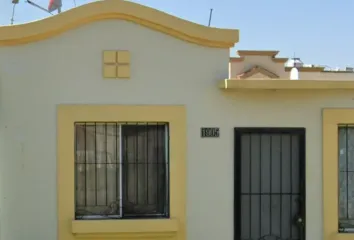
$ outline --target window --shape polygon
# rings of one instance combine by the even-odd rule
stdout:
[[[354,162],[354,108],[327,108],[322,110],[322,141],[323,187],[323,240],[345,240],[353,237],[354,223],[354,202],[351,196],[354,190],[353,179],[354,170],[353,166]]]
[[[169,218],[169,144],[168,123],[103,123],[81,122],[75,124],[75,148],[76,153],[75,160],[75,219],[110,219],[133,218]]]
[[[342,232],[354,231],[354,126],[343,125],[345,126],[339,126],[339,130],[338,134],[339,140],[339,146],[338,148],[339,152],[338,157],[339,155],[339,231]]]

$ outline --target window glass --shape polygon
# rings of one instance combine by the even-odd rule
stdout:
[[[76,155],[75,160],[75,196],[76,200],[75,207],[75,214],[77,219],[98,219],[141,218],[168,217],[169,209],[168,205],[169,201],[168,190],[169,183],[168,138],[168,123],[75,123],[75,130]]]

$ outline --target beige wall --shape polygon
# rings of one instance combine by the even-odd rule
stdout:
[[[272,58],[268,56],[245,56],[243,62],[230,62],[230,77],[235,78],[239,74],[243,72],[248,70],[254,66],[258,65],[273,73],[277,75],[282,79],[289,79],[290,75],[290,72],[285,72],[285,68],[283,63],[279,63],[272,61]],[[354,80],[354,73],[348,72],[300,72],[300,79],[313,80]]]
[[[354,73],[350,72],[349,73],[345,72],[301,72],[300,75],[300,79],[307,79],[312,80],[310,79],[319,80],[349,80],[353,81],[354,79]]]
[[[231,62],[230,65],[231,78],[233,78],[242,73],[257,65],[262,67],[271,72],[276,74],[277,75],[281,78],[289,78],[289,74],[285,72],[284,65],[285,64],[273,62],[270,56],[245,56],[243,61],[241,62]]]
[[[199,116],[195,109],[203,108],[205,97],[195,99],[196,90],[208,97],[219,93],[216,84],[217,80],[227,78],[228,72],[229,50],[203,47],[188,43],[128,22],[111,20],[94,23],[69,32],[50,40],[16,47],[0,48],[0,183],[0,228],[1,240],[55,240],[57,228],[56,199],[56,105],[61,103],[80,104],[188,104],[188,111],[193,119]],[[199,172],[201,158],[192,149],[189,159],[188,219],[190,226],[188,232],[189,239],[203,237],[204,233],[199,224],[208,212],[209,204],[200,208],[198,189],[203,189],[198,178],[194,178],[194,174]],[[129,50],[131,54],[131,80],[102,80],[102,50]],[[195,136],[199,136],[199,121],[188,121],[192,148]],[[215,218],[209,220],[208,225],[213,224],[217,235],[223,234],[225,226],[215,226],[218,222]],[[230,218],[229,208],[221,209],[221,215]],[[232,237],[231,222],[227,225],[228,237]],[[209,193],[202,191],[202,196]],[[210,173],[206,170],[202,175]]]
[[[225,94],[216,87],[216,81],[227,77],[229,56],[228,50],[206,48],[186,43],[136,25],[122,21],[102,21],[64,34],[51,40],[12,48],[0,48],[0,232],[1,240],[56,240],[56,105],[61,103],[94,104],[187,104],[188,127],[187,236],[189,240],[233,240],[233,127],[307,127],[307,164],[307,240],[322,240],[321,107],[351,107],[353,103],[353,94],[347,92],[317,93],[268,92],[254,93],[243,93],[237,92]],[[101,76],[101,54],[104,49],[125,49],[132,52],[132,78],[128,80],[103,80]],[[204,126],[215,126],[221,128],[221,137],[217,139],[200,139],[200,129]]]

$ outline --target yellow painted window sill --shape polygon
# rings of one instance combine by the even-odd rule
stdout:
[[[107,234],[130,233],[173,233],[178,231],[178,219],[157,219],[149,220],[145,219],[139,220],[127,220],[72,220],[72,234]]]
[[[331,239],[336,240],[353,240],[354,238],[354,233],[336,233],[332,235],[333,236],[329,238]]]

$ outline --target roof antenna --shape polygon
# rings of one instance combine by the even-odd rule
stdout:
[[[19,0],[12,0],[13,6],[13,8],[11,20],[11,25],[13,25],[14,21],[15,10],[16,6],[19,2]]]
[[[29,0],[26,0],[26,2],[35,7],[37,7],[37,8],[42,10],[52,15],[53,15],[53,14],[43,7]]]
[[[212,18],[213,9],[211,7],[210,11],[209,20],[208,27],[210,27]]]
[[[290,80],[299,80],[299,70],[297,68],[295,53],[294,51],[293,66],[290,72]]]

